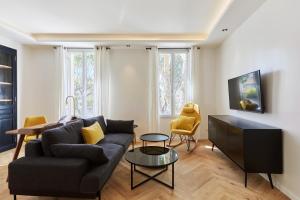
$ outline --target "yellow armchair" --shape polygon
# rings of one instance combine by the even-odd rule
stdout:
[[[193,137],[201,121],[201,117],[198,105],[193,103],[189,103],[185,105],[184,106],[178,118],[171,121],[170,126],[171,134],[169,142],[169,146],[174,147],[178,146],[186,142],[187,146],[187,150],[190,151],[190,142],[195,142],[196,145],[196,141]],[[181,142],[175,145],[171,145],[172,142],[176,135],[179,135],[180,141]]]
[[[45,116],[28,116],[30,117],[26,117],[25,120],[24,124],[24,128],[33,126],[42,124],[47,123],[47,120]],[[30,140],[37,139],[39,137],[40,133],[36,134],[35,132],[34,134],[26,135],[24,139],[24,143],[25,141],[26,143],[30,141]]]

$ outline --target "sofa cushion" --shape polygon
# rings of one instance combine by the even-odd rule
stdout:
[[[109,120],[108,118],[107,123],[107,133],[133,133],[133,130],[134,120],[125,121],[123,120]]]
[[[96,193],[100,190],[101,190],[104,185],[107,181],[111,175],[118,163],[121,159],[123,155],[123,148],[119,145],[106,143],[101,145],[109,161],[106,163],[98,166],[94,168],[85,175],[82,179],[80,186],[80,192],[85,193]]]
[[[125,152],[133,140],[134,137],[133,134],[115,133],[113,134],[107,134],[104,139],[98,143],[96,144],[101,145],[109,143],[121,145],[123,147],[123,151]]]
[[[90,165],[88,161],[84,159],[63,158],[47,157],[43,156],[41,157],[32,157],[28,158],[26,157],[20,158],[10,163],[8,169],[9,187],[11,194],[59,194],[78,193],[80,184],[83,176],[89,171]]]
[[[84,127],[86,127],[90,126],[96,122],[97,121],[99,123],[104,134],[106,134],[106,125],[105,121],[104,116],[101,115],[101,116],[94,117],[85,119],[83,119]]]
[[[108,161],[108,159],[104,153],[104,152],[101,146],[97,145],[81,144],[54,144],[51,146],[51,150],[52,154],[56,157],[67,158],[81,158],[86,159],[92,163],[97,165],[102,164]]]
[[[97,121],[95,123],[90,126],[82,128],[82,133],[84,140],[86,144],[95,144],[97,143],[104,138],[104,134],[101,128],[101,127]]]
[[[42,135],[42,146],[45,156],[52,156],[51,149],[51,145],[56,144],[62,143],[69,144],[78,144],[83,143],[83,140],[81,132],[81,128],[83,127],[83,123],[82,120],[77,120],[73,122],[72,122],[60,127],[52,129],[46,130]]]
[[[43,151],[41,141],[41,139],[37,139],[33,140],[30,140],[30,141],[26,143],[25,148],[25,156],[28,157],[36,157],[43,156]]]

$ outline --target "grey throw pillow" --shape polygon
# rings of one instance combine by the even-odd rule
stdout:
[[[121,120],[113,120],[107,119],[107,127],[106,129],[107,133],[133,133],[134,120],[127,120],[129,121]]]
[[[53,144],[65,143],[66,144],[80,144],[84,143],[82,137],[81,130],[83,126],[83,121],[80,119],[73,122],[72,122],[60,127],[47,130],[43,132],[42,137],[42,145],[43,151],[45,156],[52,156],[51,150],[50,149]]]

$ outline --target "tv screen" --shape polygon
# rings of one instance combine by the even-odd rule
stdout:
[[[229,96],[230,105],[230,109],[257,112],[263,113],[264,111],[263,101],[261,89],[261,81],[260,72],[259,70],[228,80]]]

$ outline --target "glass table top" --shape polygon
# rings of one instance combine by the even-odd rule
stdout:
[[[146,133],[148,134],[144,134],[140,136],[140,139],[144,141],[154,142],[165,141],[169,139],[169,136],[165,134],[159,133]]]
[[[140,147],[133,149],[129,151],[125,154],[125,159],[129,162],[133,164],[145,167],[160,167],[164,166],[169,165],[176,162],[178,159],[178,154],[174,149],[164,148],[166,147],[152,146],[147,146],[145,147]]]

